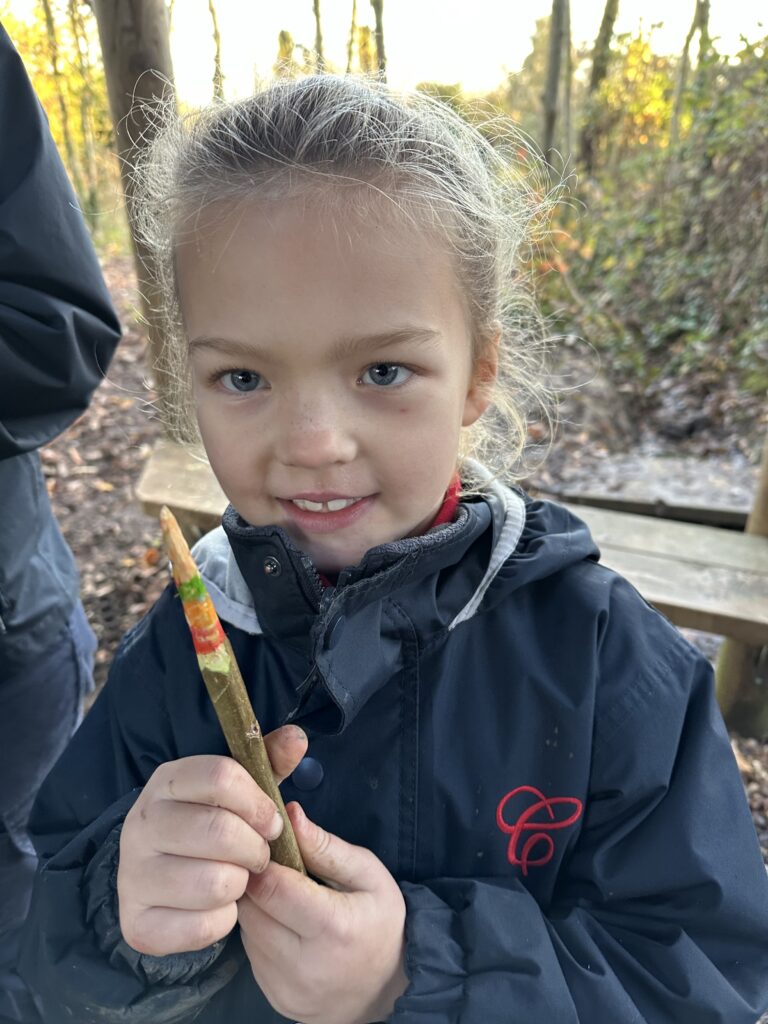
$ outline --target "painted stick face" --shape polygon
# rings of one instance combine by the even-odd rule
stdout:
[[[223,644],[225,635],[211,600],[199,575],[183,583],[176,582],[185,616],[190,629],[194,647],[199,661],[201,655],[209,655],[215,653]]]
[[[174,578],[191,635],[199,666],[225,673],[230,667],[231,659],[225,645],[225,635],[213,605],[176,520],[167,508],[163,508],[160,517],[165,545],[171,562]]]

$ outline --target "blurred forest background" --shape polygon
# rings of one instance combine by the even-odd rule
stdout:
[[[468,119],[480,124],[498,112],[510,115],[550,159],[553,181],[566,176],[571,200],[558,205],[549,244],[531,256],[539,301],[564,333],[576,333],[598,349],[615,377],[641,395],[663,375],[734,372],[745,395],[765,395],[768,379],[768,37],[744,39],[738,52],[722,55],[709,30],[710,0],[690,0],[690,26],[675,55],[655,52],[653,27],[616,35],[619,0],[605,2],[597,37],[587,46],[573,44],[568,0],[553,0],[550,14],[537,21],[528,57],[487,95],[467,95],[457,83],[423,82],[417,87],[443,99]],[[73,0],[0,1],[0,16],[26,63],[103,258],[131,249],[122,205],[114,132],[96,14],[104,21],[118,17],[119,3]],[[384,1],[343,0],[350,12],[345,66],[335,66],[324,54],[324,4],[339,9],[342,0],[305,0],[314,17],[315,38],[298,40],[287,23],[274,42],[275,70],[291,76],[312,70],[386,72],[386,54],[397,42],[388,38]],[[216,0],[207,0],[215,56],[210,67],[199,66],[199,77],[210,81],[210,96],[226,94]],[[166,24],[155,17],[147,31],[173,33],[191,9],[190,0],[154,0]]]

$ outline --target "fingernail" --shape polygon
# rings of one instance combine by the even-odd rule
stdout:
[[[266,838],[270,841],[273,841],[279,837],[283,830],[284,826],[284,822],[282,816],[276,811],[268,829]]]

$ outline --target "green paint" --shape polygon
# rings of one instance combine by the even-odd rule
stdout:
[[[179,594],[183,602],[194,600],[198,600],[205,597],[207,592],[199,574],[189,580],[178,584],[177,586]]]
[[[208,670],[219,673],[229,673],[231,666],[231,660],[226,648],[226,645],[222,644],[217,650],[211,653],[199,654],[197,656],[198,663],[201,670]]]

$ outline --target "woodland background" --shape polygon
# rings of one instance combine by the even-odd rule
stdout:
[[[567,182],[542,241],[526,254],[527,268],[552,334],[559,339],[556,373],[568,386],[591,385],[563,396],[563,426],[550,459],[528,483],[545,490],[558,475],[625,451],[685,452],[732,467],[757,465],[768,422],[768,37],[743,38],[737,53],[722,54],[710,32],[710,0],[690,0],[690,26],[674,54],[656,52],[653,29],[616,34],[619,0],[605,1],[598,36],[587,46],[576,46],[571,37],[569,0],[553,0],[550,14],[537,22],[527,59],[486,94],[467,94],[457,83],[424,81],[419,86],[480,127],[499,113],[512,116],[549,161],[550,173],[539,182],[543,196]],[[166,582],[156,526],[143,515],[132,493],[142,466],[162,430],[154,407],[152,289],[132,255],[132,236],[122,200],[135,141],[150,137],[152,129],[130,110],[130,100],[174,94],[169,35],[188,12],[188,0],[26,0],[0,0],[0,18],[22,55],[81,203],[127,333],[87,415],[42,454],[54,507],[81,566],[85,607],[101,641],[96,675],[100,684],[119,638],[149,606]],[[300,39],[287,23],[274,42],[274,74],[296,76],[313,70],[387,74],[387,0],[342,0],[350,12],[344,63],[336,67],[324,53],[324,11],[332,0],[305,0],[313,15],[314,38]],[[759,834],[768,861],[768,759],[764,743],[734,738]],[[229,96],[215,0],[207,0],[214,59],[199,66],[213,97]],[[549,441],[546,423],[531,425],[531,445]],[[692,637],[713,659],[718,639]],[[450,10],[435,6],[435,17],[452,17]]]

